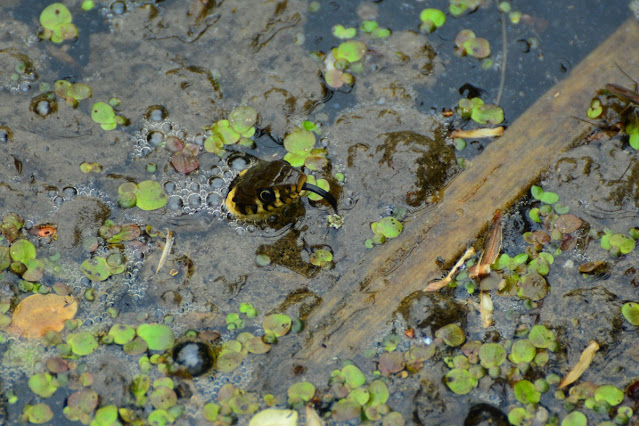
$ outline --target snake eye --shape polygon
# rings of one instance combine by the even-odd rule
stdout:
[[[260,189],[259,192],[258,196],[260,200],[261,201],[265,203],[270,203],[274,201],[276,199],[274,191],[270,189]]]

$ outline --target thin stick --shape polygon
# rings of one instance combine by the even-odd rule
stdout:
[[[506,17],[505,13],[501,13],[502,40],[503,48],[503,57],[501,70],[500,83],[496,100],[495,104],[499,106],[503,92],[505,84],[506,74],[506,67],[508,58],[507,37]]]
[[[501,126],[494,128],[484,128],[469,130],[457,129],[452,131],[450,136],[453,138],[480,138],[499,137],[503,135],[504,130],[505,129]]]
[[[454,266],[444,279],[437,281],[433,282],[427,286],[424,290],[426,292],[431,292],[436,291],[446,286],[452,281],[452,277],[456,272],[464,263],[468,258],[472,257],[475,253],[475,249],[472,246],[466,250],[466,251],[463,255]]]
[[[171,250],[174,240],[173,236],[173,232],[167,229],[166,240],[164,248],[162,254],[155,272],[157,274],[164,265],[169,254]]]

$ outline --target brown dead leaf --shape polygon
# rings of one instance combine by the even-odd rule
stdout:
[[[42,337],[48,330],[61,331],[64,327],[64,323],[67,319],[71,319],[75,316],[78,306],[77,301],[71,296],[65,296],[53,294],[34,294],[22,300],[17,306],[13,315],[12,322],[7,329],[10,333],[28,338],[37,338]]]
[[[582,353],[578,362],[573,368],[560,382],[558,388],[561,389],[569,385],[578,380],[585,371],[589,366],[599,348],[600,348],[597,342],[592,339],[588,344],[586,348]]]

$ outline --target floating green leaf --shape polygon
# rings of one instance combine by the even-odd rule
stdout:
[[[41,280],[44,274],[45,267],[43,262],[38,259],[31,259],[26,262],[25,265],[27,269],[22,275],[23,279],[30,282],[36,282]]]
[[[525,339],[519,339],[513,343],[510,354],[509,358],[513,363],[517,364],[523,362],[531,362],[534,358],[536,354],[536,349],[529,340]]]
[[[536,404],[540,401],[541,394],[534,386],[530,381],[526,380],[522,380],[517,382],[513,388],[515,395],[517,400],[524,404]]]
[[[117,406],[113,405],[108,405],[98,409],[95,414],[95,418],[91,424],[93,426],[108,426],[117,424],[118,414],[118,410]]]
[[[146,211],[155,210],[164,207],[168,200],[168,198],[160,182],[148,180],[138,183],[135,193],[136,199],[136,205],[141,209]]]
[[[34,405],[25,405],[23,412],[26,417],[31,424],[41,424],[49,422],[54,416],[53,412],[47,404],[43,403],[39,403]]]
[[[621,309],[623,315],[625,319],[633,325],[639,326],[639,304],[634,302],[628,302],[623,305]]]
[[[309,382],[301,382],[293,384],[289,387],[287,392],[289,405],[294,405],[304,403],[310,401],[313,397],[315,393],[315,388],[313,384]]]
[[[313,132],[302,130],[297,130],[285,136],[284,143],[284,147],[287,152],[304,156],[310,153],[314,146],[315,142],[315,136]]]
[[[422,21],[422,25],[420,26],[420,30],[430,33],[436,29],[442,26],[445,22],[445,14],[439,9],[428,8],[421,11],[420,16],[420,20]]]
[[[552,348],[555,343],[555,337],[552,331],[548,329],[542,325],[534,325],[531,330],[528,337],[530,341],[535,347],[540,348]]]
[[[370,398],[367,403],[369,406],[374,407],[386,404],[388,400],[389,396],[389,391],[387,385],[383,381],[379,380],[375,380],[370,383],[368,387]]]
[[[97,341],[93,335],[89,332],[85,331],[85,332],[72,333],[68,335],[66,341],[70,345],[72,352],[76,355],[81,356],[85,356],[90,354],[94,352],[97,348],[99,346]]]
[[[366,382],[366,378],[360,369],[356,366],[351,364],[352,365],[347,365],[342,368],[341,372],[345,379],[347,384],[353,389],[362,386]]]
[[[362,59],[366,53],[367,49],[366,45],[363,42],[351,40],[346,42],[341,43],[336,49],[334,54],[336,59],[344,59],[350,63],[356,62]]]
[[[378,222],[371,223],[371,228],[374,233],[382,235],[387,238],[394,238],[400,235],[403,229],[403,226],[400,221],[393,217],[389,216],[382,219]]]
[[[137,329],[137,333],[148,345],[149,349],[153,350],[164,351],[170,349],[174,343],[174,336],[172,331],[168,326],[160,324],[141,324]]]
[[[113,130],[116,126],[116,117],[115,112],[112,106],[104,102],[98,102],[93,105],[91,112],[91,117],[93,121],[97,123],[101,126],[103,130]]]
[[[277,337],[280,337],[285,335],[289,332],[292,322],[291,318],[287,315],[283,314],[271,314],[265,318],[262,325],[266,333],[271,333]]]
[[[333,256],[331,252],[327,250],[322,249],[318,249],[313,252],[309,257],[310,263],[316,266],[325,267],[331,263]]]
[[[561,426],[587,426],[587,417],[582,413],[578,411],[573,411],[564,418],[561,423]]]
[[[101,257],[95,257],[90,259],[86,259],[81,265],[81,271],[92,281],[104,281],[111,276],[111,269],[107,263],[105,258]]]
[[[486,104],[481,104],[483,105],[478,105],[472,108],[471,115],[471,119],[476,122],[480,124],[492,124],[494,125],[502,123],[504,119],[503,109],[498,106],[494,105]]]
[[[620,389],[614,386],[610,385],[604,385],[598,387],[595,391],[594,397],[597,402],[606,401],[609,405],[614,406],[618,405],[624,400],[624,392]]]
[[[467,370],[461,369],[453,369],[448,372],[444,378],[446,384],[452,392],[457,394],[462,395],[469,393],[472,389],[476,387],[478,382]]]
[[[220,405],[212,402],[208,402],[210,403],[205,404],[203,408],[203,416],[206,420],[210,422],[214,422],[216,420],[221,407]]]
[[[11,258],[15,261],[23,263],[27,263],[28,261],[36,258],[36,250],[34,245],[29,241],[25,239],[21,239],[14,241],[10,248],[10,252]]]
[[[50,374],[45,372],[46,373],[39,373],[34,375],[29,378],[28,385],[31,390],[40,397],[47,398],[54,394],[58,387],[57,381]]]
[[[134,339],[135,335],[135,329],[127,325],[121,324],[114,324],[109,331],[108,335],[112,337],[114,342],[119,345],[123,345],[128,343]]]
[[[335,37],[342,39],[346,39],[353,38],[356,34],[357,30],[354,28],[345,28],[342,24],[338,24],[332,27],[332,32]]]
[[[465,340],[465,335],[463,330],[456,324],[447,324],[436,331],[435,336],[443,340],[446,345],[453,347],[459,346],[463,344]]]
[[[499,367],[506,359],[506,352],[504,348],[501,344],[497,343],[484,343],[480,348],[478,353],[481,364],[484,368]]]
[[[253,108],[249,106],[241,106],[234,109],[229,115],[228,120],[231,127],[234,131],[245,137],[252,137],[255,132],[254,126],[257,120],[257,111]]]

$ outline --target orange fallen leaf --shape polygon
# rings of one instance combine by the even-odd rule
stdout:
[[[77,311],[78,305],[74,297],[51,294],[34,294],[24,299],[19,303],[14,312],[11,324],[7,329],[10,333],[29,338],[37,338],[42,337],[48,330],[61,331],[64,327],[64,322],[74,317]]]

